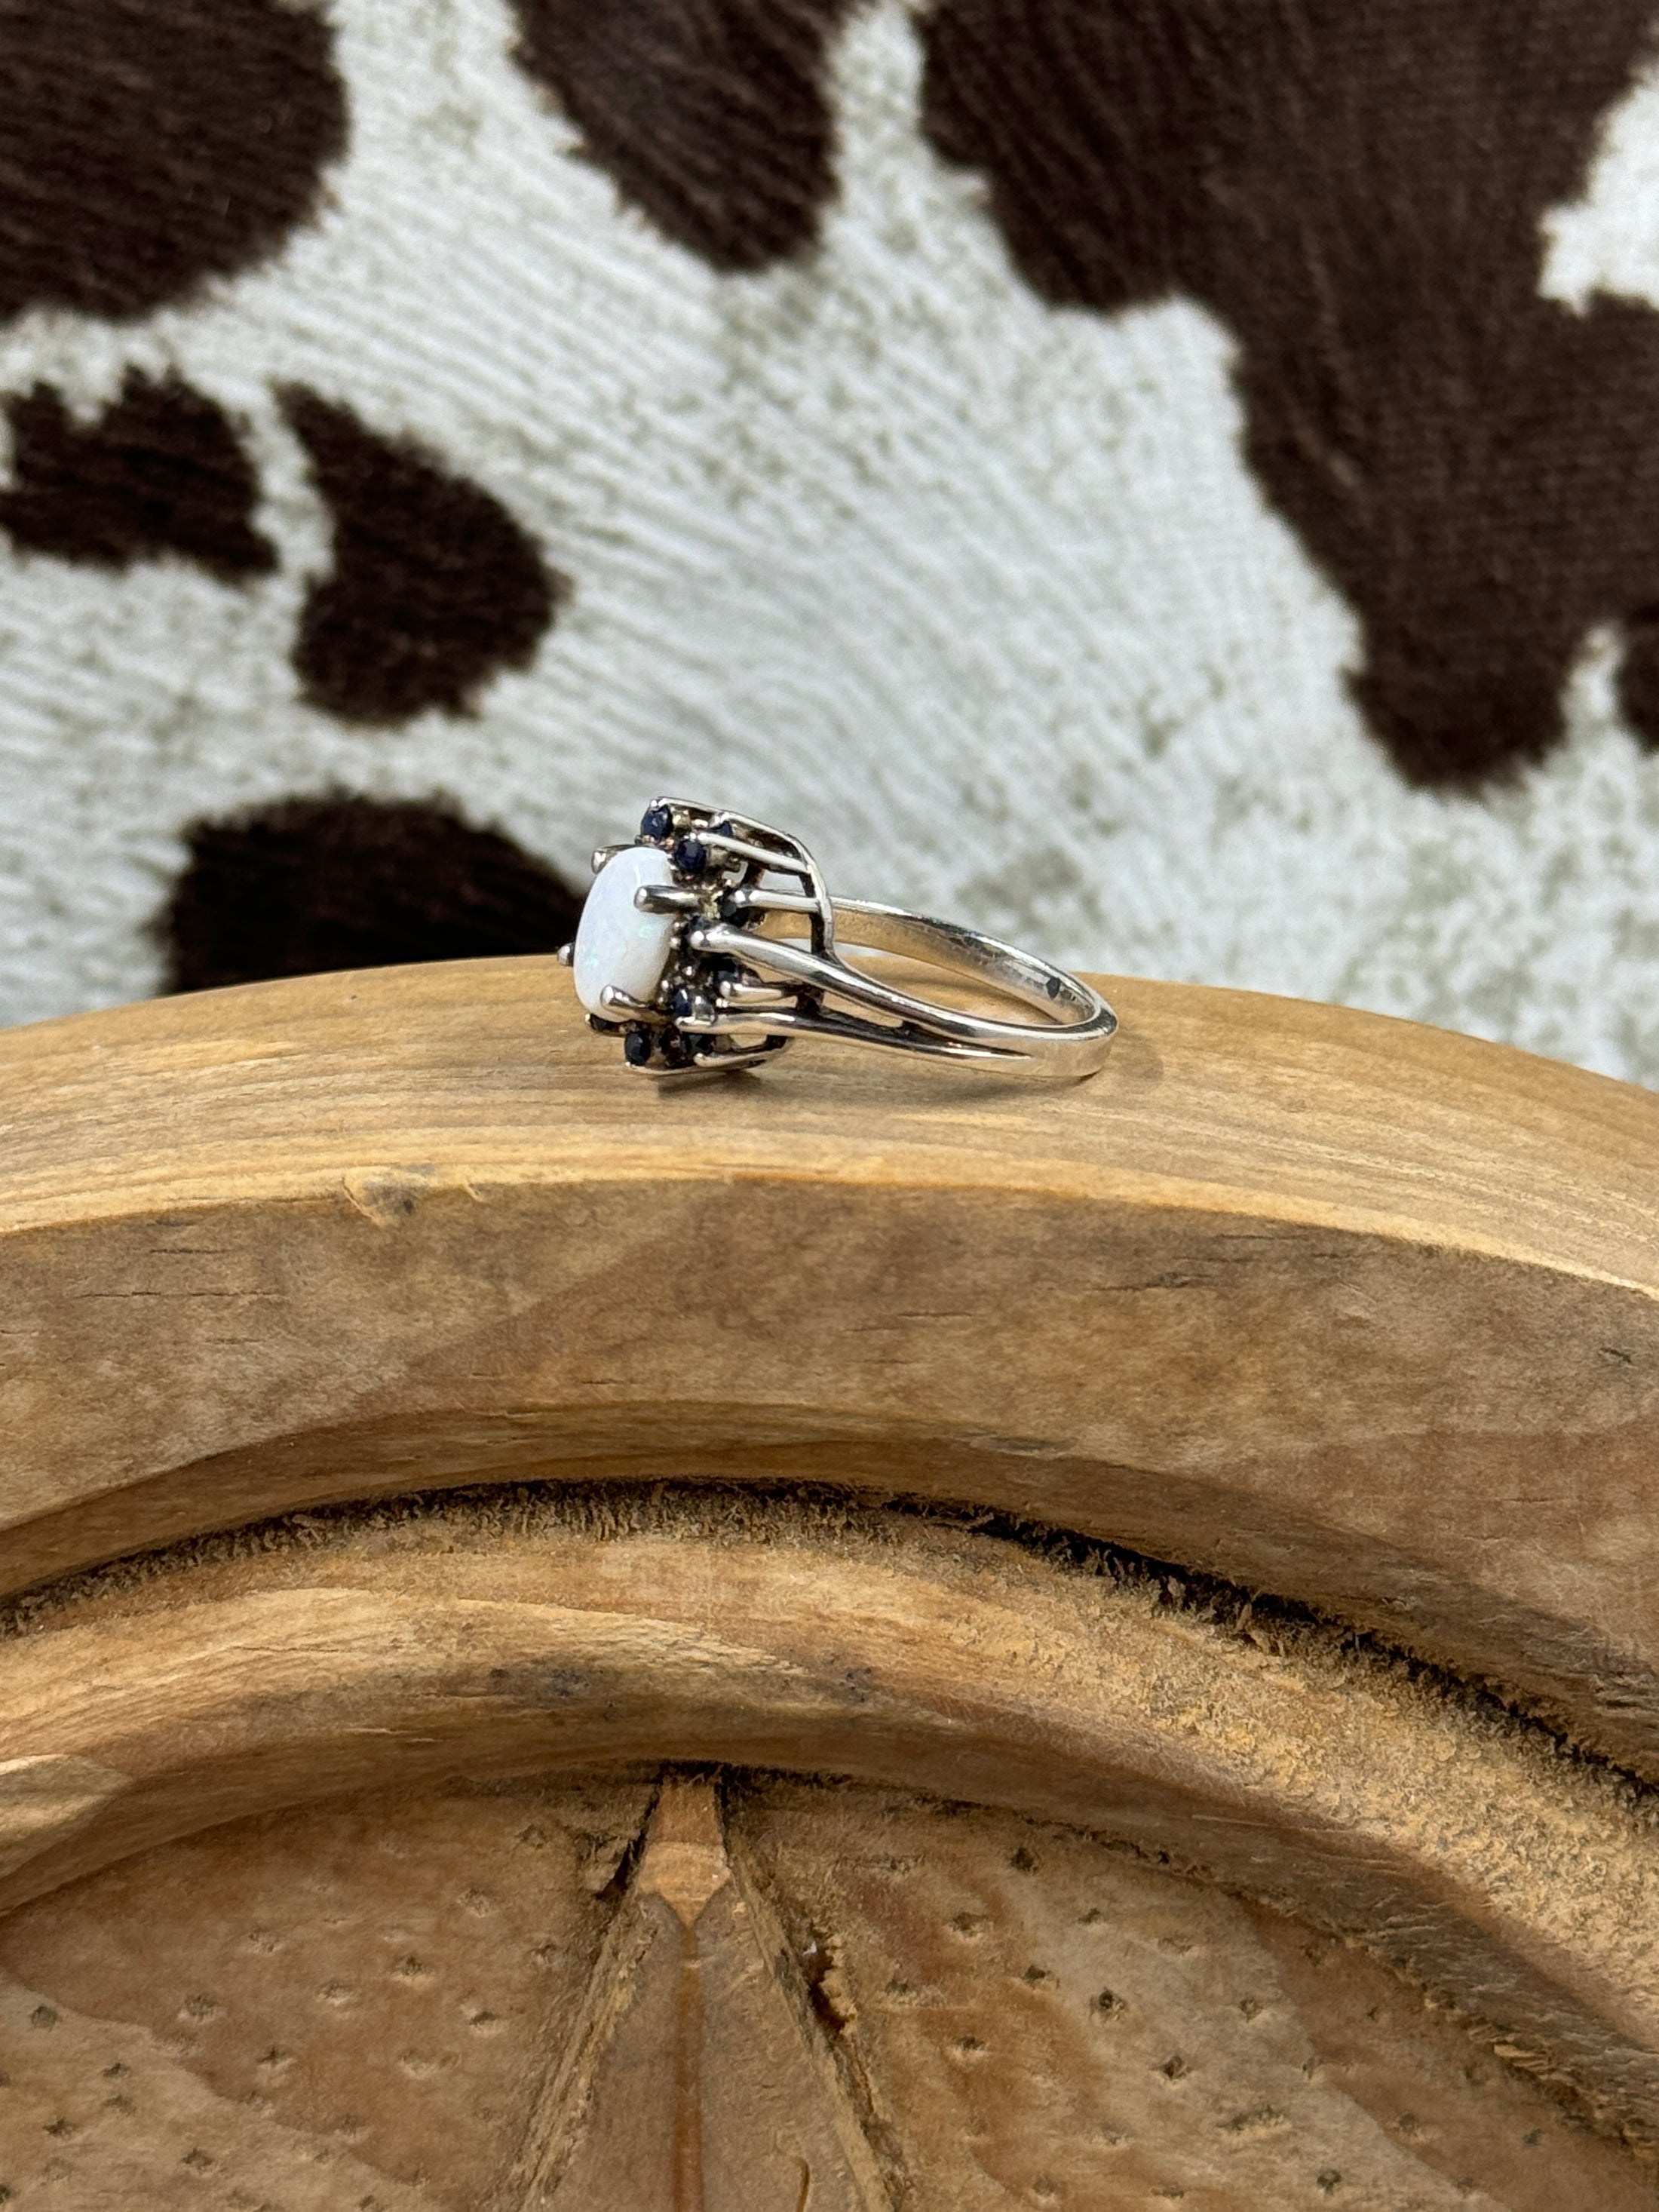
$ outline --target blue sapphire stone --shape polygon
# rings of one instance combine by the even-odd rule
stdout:
[[[673,846],[672,856],[674,866],[682,874],[694,877],[702,873],[708,865],[708,854],[707,848],[696,836],[681,836]]]
[[[690,1014],[693,1009],[694,1000],[692,991],[685,986],[677,986],[669,995],[668,1012],[677,1021]]]
[[[672,809],[659,803],[648,808],[641,817],[639,834],[647,840],[659,842],[668,838],[673,831],[673,819]]]
[[[653,1055],[653,1041],[649,1031],[642,1026],[635,1025],[629,1030],[624,1039],[623,1048],[625,1059],[629,1065],[638,1067],[648,1064]]]

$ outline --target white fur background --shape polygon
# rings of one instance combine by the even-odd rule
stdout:
[[[780,821],[815,844],[838,887],[973,920],[1081,964],[1339,1000],[1496,1036],[1640,1080],[1659,1081],[1659,769],[1617,720],[1608,639],[1589,640],[1570,697],[1571,742],[1516,787],[1478,800],[1407,791],[1346,698],[1356,626],[1244,468],[1225,329],[1181,303],[1111,319],[1042,307],[1013,276],[972,180],[940,166],[915,129],[918,46],[898,0],[857,14],[836,57],[842,196],[811,264],[757,277],[718,276],[623,209],[604,173],[571,157],[572,132],[513,63],[504,0],[330,0],[352,106],[352,143],[320,227],[297,235],[279,263],[135,327],[41,313],[0,336],[0,389],[49,379],[88,412],[113,398],[127,366],[177,369],[249,424],[282,573],[245,590],[167,562],[112,576],[0,550],[0,1021],[23,1021],[149,992],[159,971],[144,927],[183,859],[179,831],[194,815],[337,784],[387,797],[445,792],[581,879],[590,845],[629,829],[643,800],[665,787]],[[293,379],[349,404],[375,430],[416,434],[511,506],[576,590],[529,672],[498,679],[471,720],[428,716],[398,733],[348,732],[299,702],[288,650],[307,575],[326,564],[327,526],[271,388]],[[1599,287],[1659,301],[1659,82],[1613,116],[1589,195],[1551,217],[1550,289],[1576,302]]]

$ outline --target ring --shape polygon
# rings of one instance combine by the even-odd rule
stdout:
[[[634,842],[596,849],[593,878],[573,943],[560,951],[594,1030],[621,1036],[628,1065],[658,1076],[724,1073],[759,1063],[799,1036],[892,1050],[1052,1079],[1082,1078],[1100,1067],[1118,1024],[1111,1006],[1090,985],[1045,960],[965,927],[866,901],[832,901],[817,863],[799,840],[738,814],[663,798],[647,808]],[[861,949],[932,964],[1043,1012],[1042,1022],[1001,1020],[921,1000],[842,957],[837,933]]]

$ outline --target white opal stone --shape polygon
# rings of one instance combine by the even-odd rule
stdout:
[[[592,880],[579,921],[573,964],[576,989],[582,1004],[592,1012],[610,1019],[619,1018],[615,1010],[605,1006],[602,993],[611,986],[643,1002],[652,1000],[667,964],[676,918],[640,911],[634,903],[635,891],[642,885],[671,884],[673,873],[668,854],[653,847],[635,846],[615,854]]]

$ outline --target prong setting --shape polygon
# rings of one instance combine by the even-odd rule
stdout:
[[[601,1003],[608,1012],[648,1018],[653,1016],[656,1011],[653,1003],[640,999],[615,985],[606,985],[601,992]]]
[[[644,809],[633,845],[600,847],[593,855],[596,874],[629,849],[641,854],[637,872],[647,874],[630,891],[634,912],[672,926],[654,990],[607,981],[596,990],[584,964],[580,933],[574,957],[580,976],[586,975],[592,1024],[623,1036],[628,1065],[656,1075],[722,1072],[768,1056],[787,1040],[765,1030],[764,1014],[802,1011],[817,994],[763,975],[747,959],[750,934],[769,913],[806,916],[815,943],[827,951],[833,934],[833,909],[811,856],[796,839],[726,811],[661,797]],[[703,931],[725,925],[720,945],[705,944]],[[661,854],[652,865],[655,875],[645,869],[644,854]]]
[[[702,915],[703,901],[696,892],[679,885],[647,884],[639,886],[634,895],[634,904],[640,911],[660,915]]]

